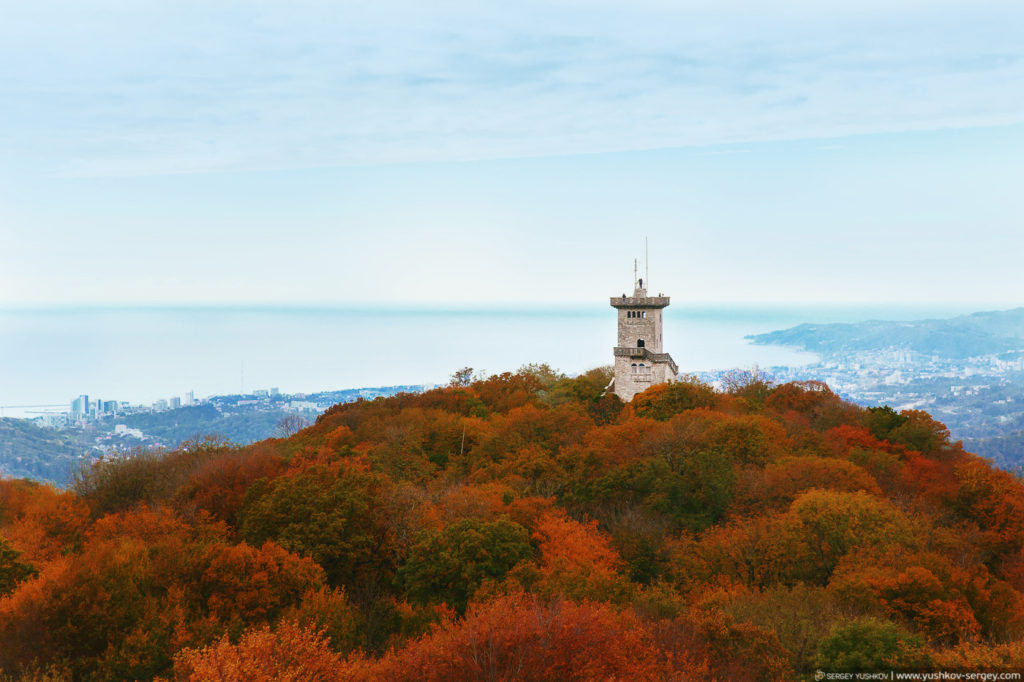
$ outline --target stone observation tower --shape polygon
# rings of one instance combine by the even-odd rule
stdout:
[[[625,402],[631,401],[636,394],[642,392],[652,385],[676,380],[678,367],[669,354],[663,352],[662,323],[662,310],[670,304],[669,296],[648,296],[643,279],[634,278],[634,291],[632,296],[611,297],[610,305],[618,310],[618,329],[617,344],[614,350],[614,377],[611,389]]]

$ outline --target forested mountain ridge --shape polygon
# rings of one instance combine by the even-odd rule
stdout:
[[[694,380],[652,387],[628,405],[603,394],[607,369],[572,378],[538,366],[425,392],[338,405],[293,437],[237,447],[195,440],[174,453],[96,463],[68,493],[28,481],[0,481],[0,665],[7,675],[29,679],[322,680],[521,679],[765,680],[812,679],[815,669],[850,671],[951,669],[1021,670],[1024,659],[1024,484],[950,442],[947,429],[923,412],[857,408],[817,383],[771,385],[758,376],[737,376],[722,393]]]
[[[0,478],[29,478],[63,487],[69,486],[76,471],[93,459],[146,449],[169,450],[203,435],[214,435],[223,440],[239,445],[247,445],[270,437],[291,434],[297,425],[305,425],[328,406],[357,399],[392,395],[399,392],[415,392],[423,389],[422,384],[344,389],[307,394],[262,396],[253,394],[214,395],[197,404],[168,409],[134,408],[125,413],[100,415],[52,428],[39,425],[35,420],[0,418]],[[118,431],[121,426],[129,427],[128,431]],[[302,398],[297,406],[294,398]]]
[[[51,481],[68,481],[73,471],[77,470],[92,449],[66,434],[40,427],[27,420],[10,418],[0,418],[0,477],[41,479]]]
[[[1024,306],[1010,310],[979,312],[947,319],[935,319],[915,321],[868,321],[856,323],[803,324],[787,329],[749,336],[755,343],[767,345],[784,345],[821,354],[827,357],[850,351],[870,351],[889,348],[908,350],[928,356],[956,359],[1024,350]]]

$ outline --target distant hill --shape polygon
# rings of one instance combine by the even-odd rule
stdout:
[[[64,486],[68,485],[83,458],[97,455],[111,448],[129,448],[137,446],[174,448],[185,441],[214,434],[240,446],[278,435],[278,426],[284,418],[294,414],[280,409],[260,411],[251,410],[225,415],[210,404],[165,411],[130,415],[81,428],[58,430],[41,427],[28,420],[7,418],[0,419],[0,475],[13,478],[28,478]],[[146,436],[141,441],[129,436],[116,436],[111,433],[117,423],[141,430]]]
[[[237,445],[245,445],[276,436],[289,435],[290,429],[282,430],[282,423],[287,419],[310,422],[327,406],[361,399],[368,400],[405,392],[415,393],[424,389],[423,385],[397,385],[325,391],[302,396],[303,407],[290,406],[291,396],[262,397],[259,401],[244,395],[213,396],[206,403],[169,410],[137,413],[105,418],[82,427],[76,426],[61,430],[43,428],[28,420],[2,418],[0,430],[0,476],[29,478],[62,486],[69,485],[82,457],[112,451],[124,451],[138,447],[171,449],[191,440],[207,436],[217,436]],[[119,424],[143,432],[143,438],[114,433]]]
[[[999,435],[982,438],[964,438],[963,442],[966,449],[992,461],[994,465],[1012,472],[1019,476],[1024,476],[1024,430],[1015,430]]]
[[[64,483],[70,480],[70,475],[91,448],[67,433],[39,427],[30,421],[11,418],[0,418],[0,475],[9,478],[27,478]]]
[[[865,351],[893,348],[951,359],[959,359],[976,356],[1020,352],[1024,351],[1024,306],[1012,310],[974,313],[951,318],[916,321],[869,321],[857,323],[803,324],[788,329],[747,336],[752,342],[763,345],[784,345],[828,356],[853,351]]]
[[[278,409],[258,411],[250,410],[225,416],[213,405],[205,404],[158,412],[131,415],[115,420],[130,427],[139,429],[147,435],[173,447],[198,435],[217,434],[236,444],[247,444],[273,436],[278,424],[291,413]]]

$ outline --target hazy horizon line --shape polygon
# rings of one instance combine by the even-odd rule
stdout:
[[[32,302],[0,302],[0,312],[71,312],[185,310],[238,310],[294,312],[313,311],[358,311],[372,309],[386,309],[392,312],[476,312],[555,311],[561,308],[578,310],[605,308],[608,304],[603,299],[532,300],[476,300],[464,301],[442,300],[416,301],[401,300],[363,301],[319,301],[315,300],[269,301],[119,301],[63,302],[50,301]],[[676,300],[671,303],[672,308],[725,309],[860,309],[945,308],[976,311],[1009,310],[1024,307],[1022,302],[990,300],[986,301],[892,300],[883,301],[867,300],[828,301],[824,300]]]

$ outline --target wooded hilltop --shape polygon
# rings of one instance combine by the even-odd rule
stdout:
[[[38,680],[737,680],[813,679],[815,670],[1024,670],[1024,484],[950,441],[948,430],[923,412],[859,407],[842,401],[820,382],[774,385],[756,373],[735,372],[720,392],[693,379],[651,387],[628,405],[603,392],[610,370],[600,368],[571,379],[543,365],[475,380],[461,370],[445,388],[335,406],[291,438],[238,447],[210,438],[169,453],[103,461],[82,472],[70,492],[20,479],[0,482],[0,679]]]

